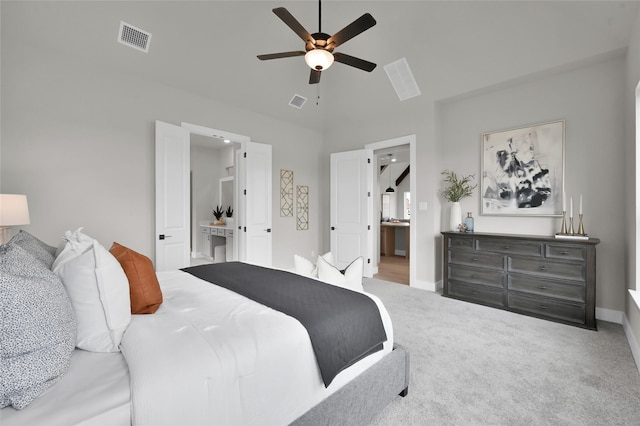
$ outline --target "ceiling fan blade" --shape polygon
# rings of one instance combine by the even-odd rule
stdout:
[[[279,8],[272,9],[274,13],[302,39],[305,43],[310,42],[314,45],[315,41],[309,32],[298,22],[294,16],[290,14],[287,9],[283,7],[279,7]]]
[[[361,33],[376,25],[376,21],[370,13],[366,13],[336,33],[328,39],[327,44],[333,48],[334,48],[342,44]]]
[[[373,71],[377,65],[374,63],[355,57],[341,53],[337,52],[333,54],[335,61],[369,72]]]
[[[322,71],[313,70],[312,68],[309,79],[309,84],[317,84],[320,82],[321,72]]]
[[[283,58],[299,56],[303,56],[307,53],[303,51],[290,51],[288,52],[283,52],[279,53],[267,54],[257,55],[257,58],[261,60],[267,60]]]

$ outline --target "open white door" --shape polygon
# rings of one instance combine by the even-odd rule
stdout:
[[[183,128],[156,120],[155,146],[156,194],[155,200],[156,204],[156,260],[155,265],[157,271],[173,270],[189,266],[190,236],[189,180],[190,162],[190,131]]]
[[[372,199],[372,150],[365,149],[361,150],[331,154],[330,199],[331,249],[336,267],[341,269],[347,267],[356,257],[362,256],[364,260],[364,276],[371,277],[372,273],[373,242],[372,233],[373,210]]]
[[[238,185],[241,192],[239,200],[240,204],[241,230],[239,228],[240,244],[239,257],[241,261],[263,266],[272,266],[272,149],[271,145],[252,142],[243,142],[244,150],[239,163]]]

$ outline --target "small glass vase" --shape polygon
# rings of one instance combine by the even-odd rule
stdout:
[[[467,217],[465,218],[466,232],[473,232],[474,230],[474,219],[472,216],[472,212],[467,212]]]

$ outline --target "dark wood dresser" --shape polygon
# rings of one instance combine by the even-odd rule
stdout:
[[[442,232],[444,243],[443,260],[443,296],[499,308],[527,315],[595,330],[596,247],[600,240],[593,238],[586,240],[562,239],[553,237],[478,233]]]

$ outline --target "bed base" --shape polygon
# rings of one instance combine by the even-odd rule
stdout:
[[[307,412],[293,422],[293,426],[314,425],[367,425],[398,395],[403,397],[408,394],[409,376],[409,352],[401,345],[395,344],[393,350],[378,362]]]

